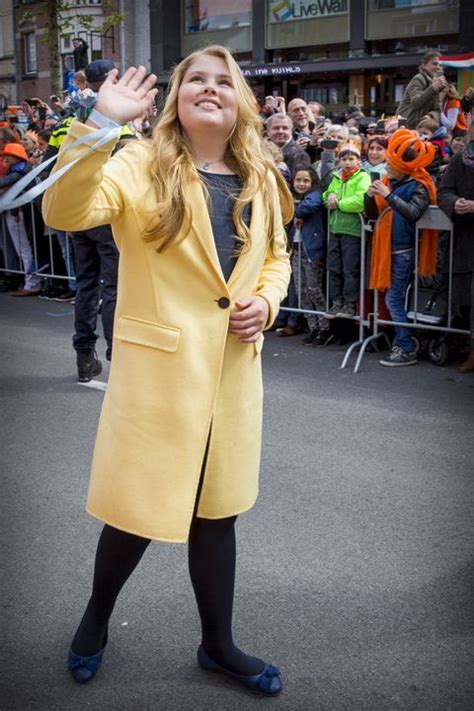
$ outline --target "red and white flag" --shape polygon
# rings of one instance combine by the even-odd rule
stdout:
[[[446,55],[442,56],[439,60],[441,65],[452,67],[457,69],[461,69],[474,70],[474,52],[467,53],[452,55]]]

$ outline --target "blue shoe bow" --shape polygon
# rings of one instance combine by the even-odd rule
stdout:
[[[279,669],[271,664],[266,664],[263,671],[259,674],[251,676],[239,674],[231,671],[221,666],[214,662],[200,644],[197,654],[198,663],[203,669],[215,671],[222,673],[234,679],[254,692],[260,694],[271,696],[279,694],[282,689],[282,684]]]
[[[107,641],[107,635],[106,633],[104,640],[103,646],[100,652],[91,656],[81,656],[76,654],[71,647],[68,654],[68,669],[72,674],[75,681],[79,683],[84,683],[91,680],[96,674],[101,664],[103,655]]]

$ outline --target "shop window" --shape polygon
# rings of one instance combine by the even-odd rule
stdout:
[[[398,103],[402,100],[406,86],[405,84],[401,84],[397,83],[394,87],[394,101]]]
[[[191,33],[216,30],[227,30],[251,25],[252,10],[251,12],[252,0],[233,0],[230,2],[227,0],[185,0],[185,33],[189,34]]]
[[[25,74],[36,74],[37,70],[37,49],[35,31],[22,34],[24,64],[24,70]]]
[[[329,85],[317,87],[305,88],[300,92],[303,99],[308,102],[311,101],[316,101],[324,105],[335,105],[348,103],[348,88],[344,85],[338,85],[330,86]]]

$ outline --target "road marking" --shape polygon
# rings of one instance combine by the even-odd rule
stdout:
[[[76,384],[98,390],[105,391],[108,383],[104,382],[95,380],[91,380],[91,381],[85,383],[81,383],[79,382]]]

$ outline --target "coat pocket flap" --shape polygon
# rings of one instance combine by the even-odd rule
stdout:
[[[169,326],[165,326],[157,323],[145,321],[129,317],[121,317],[115,327],[115,336],[119,339],[124,341],[158,349],[174,353],[177,350],[181,329]]]

